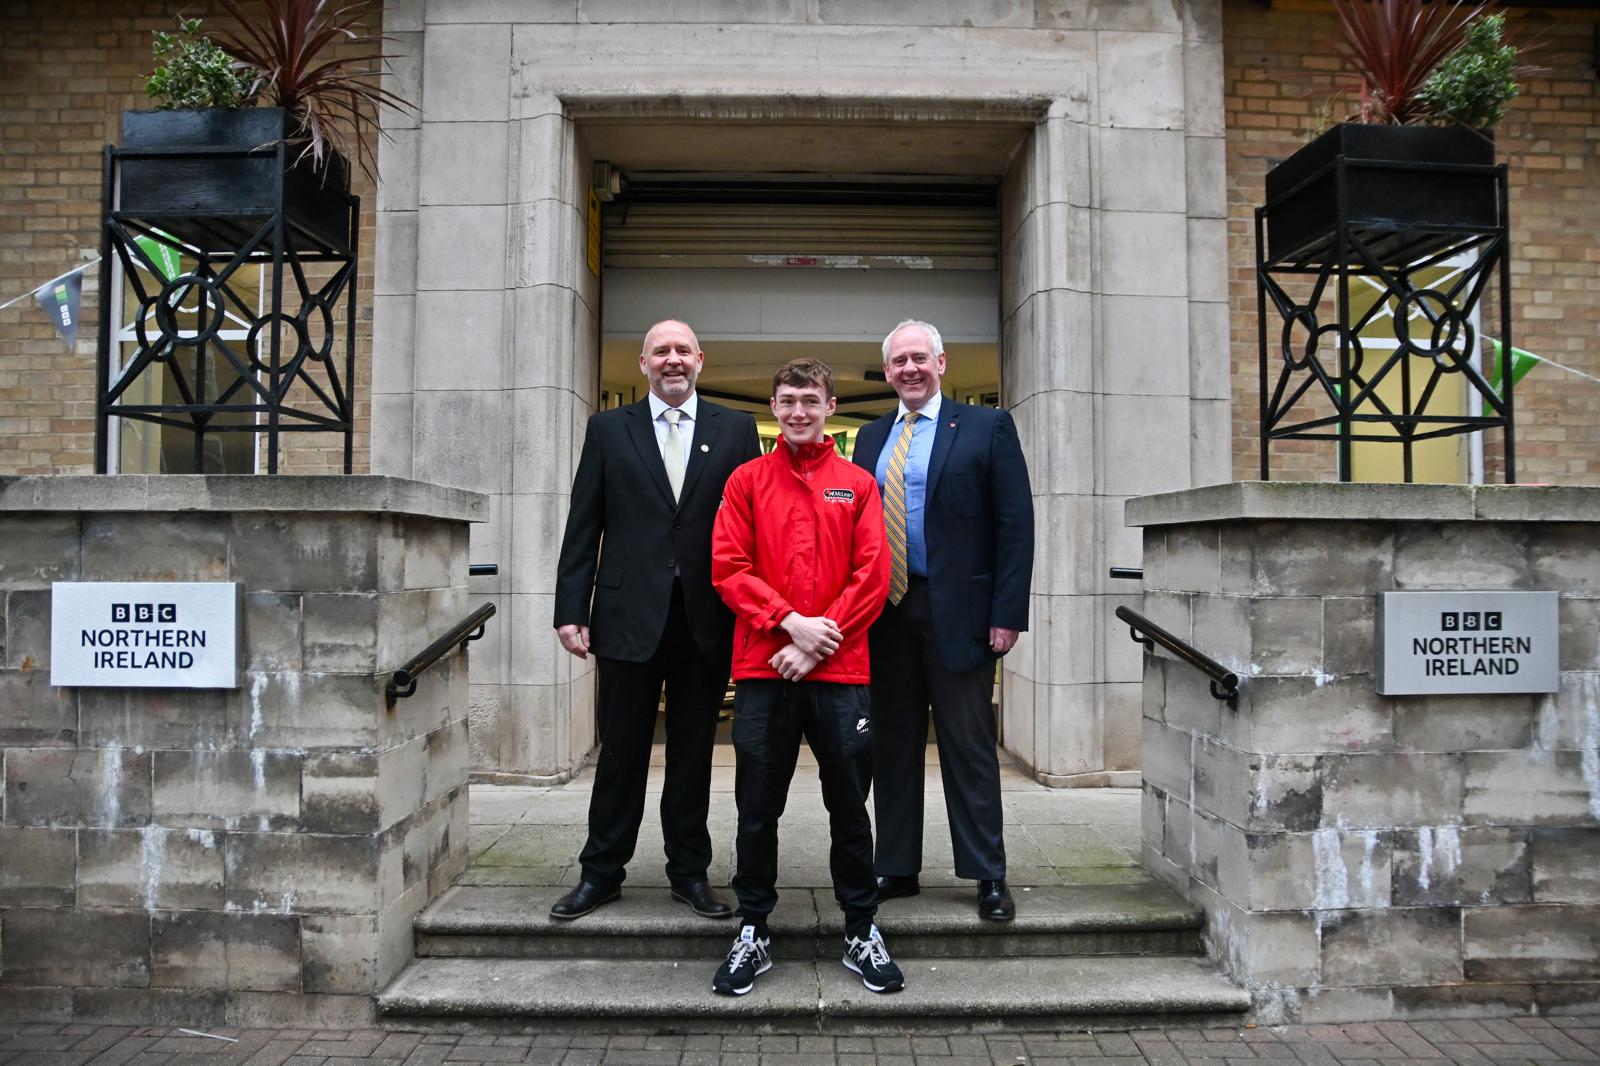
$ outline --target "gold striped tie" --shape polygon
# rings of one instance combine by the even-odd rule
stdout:
[[[883,496],[883,500],[887,537],[891,553],[891,578],[889,602],[898,606],[908,589],[908,551],[905,471],[914,432],[913,426],[920,416],[919,412],[907,412],[887,468]]]

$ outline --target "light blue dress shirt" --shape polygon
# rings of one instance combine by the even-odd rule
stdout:
[[[913,425],[913,435],[905,472],[907,527],[907,570],[911,574],[927,577],[927,556],[924,523],[929,465],[943,396],[937,393],[920,409],[918,421]],[[903,402],[876,464],[876,478],[881,491],[885,484],[889,463],[902,431],[907,409]]]

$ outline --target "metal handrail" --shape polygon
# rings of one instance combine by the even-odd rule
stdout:
[[[467,643],[481,638],[484,634],[487,620],[497,612],[495,604],[487,602],[444,635],[436,640],[394,672],[385,689],[387,704],[392,707],[396,700],[415,694],[418,677],[445,656],[452,647],[458,646],[464,651]]]
[[[1227,703],[1230,708],[1236,709],[1239,686],[1238,675],[1141,615],[1124,606],[1117,606],[1115,616],[1129,625],[1132,639],[1150,651],[1157,642],[1180,659],[1205,673],[1210,680],[1210,692],[1213,697]]]
[[[1121,579],[1142,580],[1144,575],[1143,569],[1139,568],[1123,567],[1113,566],[1109,568],[1109,576],[1114,579]]]

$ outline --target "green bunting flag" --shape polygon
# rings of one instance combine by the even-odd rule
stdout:
[[[81,301],[83,267],[44,284],[35,291],[34,296],[39,306],[50,318],[70,350],[74,349]]]
[[[1531,368],[1543,360],[1538,356],[1522,349],[1511,347],[1511,379],[1513,386],[1521,382]],[[1497,339],[1484,337],[1492,349],[1492,356],[1486,369],[1485,378],[1498,395],[1504,395],[1504,390],[1501,382],[1502,344]]]

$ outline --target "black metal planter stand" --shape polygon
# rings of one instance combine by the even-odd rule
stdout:
[[[1351,481],[1352,443],[1370,441],[1397,444],[1403,449],[1404,481],[1413,481],[1413,448],[1420,441],[1496,428],[1503,429],[1505,480],[1515,483],[1507,167],[1501,165],[1355,159],[1340,155],[1255,211],[1261,437],[1260,477],[1270,479],[1270,446],[1275,439],[1336,441],[1340,480]],[[1385,203],[1353,202],[1352,188],[1369,190],[1390,175],[1411,183],[1430,181],[1435,189],[1468,190],[1469,210],[1452,214],[1446,203],[1437,220],[1406,211],[1397,219]],[[1478,339],[1470,320],[1491,278],[1499,280],[1501,360],[1498,392],[1473,362]],[[1303,208],[1307,193],[1332,192],[1325,223],[1306,228],[1300,216],[1293,241],[1272,240],[1273,217],[1285,217],[1287,205]],[[1388,307],[1393,310],[1397,347],[1392,351],[1364,352],[1360,338],[1361,329]],[[1429,288],[1417,275],[1474,249],[1477,261],[1437,288]],[[1468,406],[1463,413],[1436,413],[1442,388],[1455,385],[1459,374],[1468,383]],[[1360,314],[1352,311],[1352,280],[1375,279],[1376,299]],[[1379,385],[1398,379],[1399,402],[1379,396]],[[1428,359],[1429,368],[1416,367],[1414,356]]]
[[[325,183],[293,165],[299,147],[252,133],[242,145],[108,146],[104,153],[97,387],[96,471],[107,472],[112,419],[132,419],[193,433],[195,473],[204,472],[207,434],[242,432],[266,437],[265,472],[278,473],[281,434],[292,432],[342,433],[344,473],[351,473],[359,201],[333,181]],[[121,282],[112,264],[119,264],[134,303],[119,316],[134,323],[135,341],[114,367],[111,293]],[[166,375],[177,402],[134,403],[127,393],[144,375]],[[143,238],[165,246],[183,257],[186,273],[167,279],[138,240]],[[229,319],[244,338],[222,336]],[[247,277],[246,266],[260,267],[259,279]],[[208,361],[223,371],[207,374]]]

